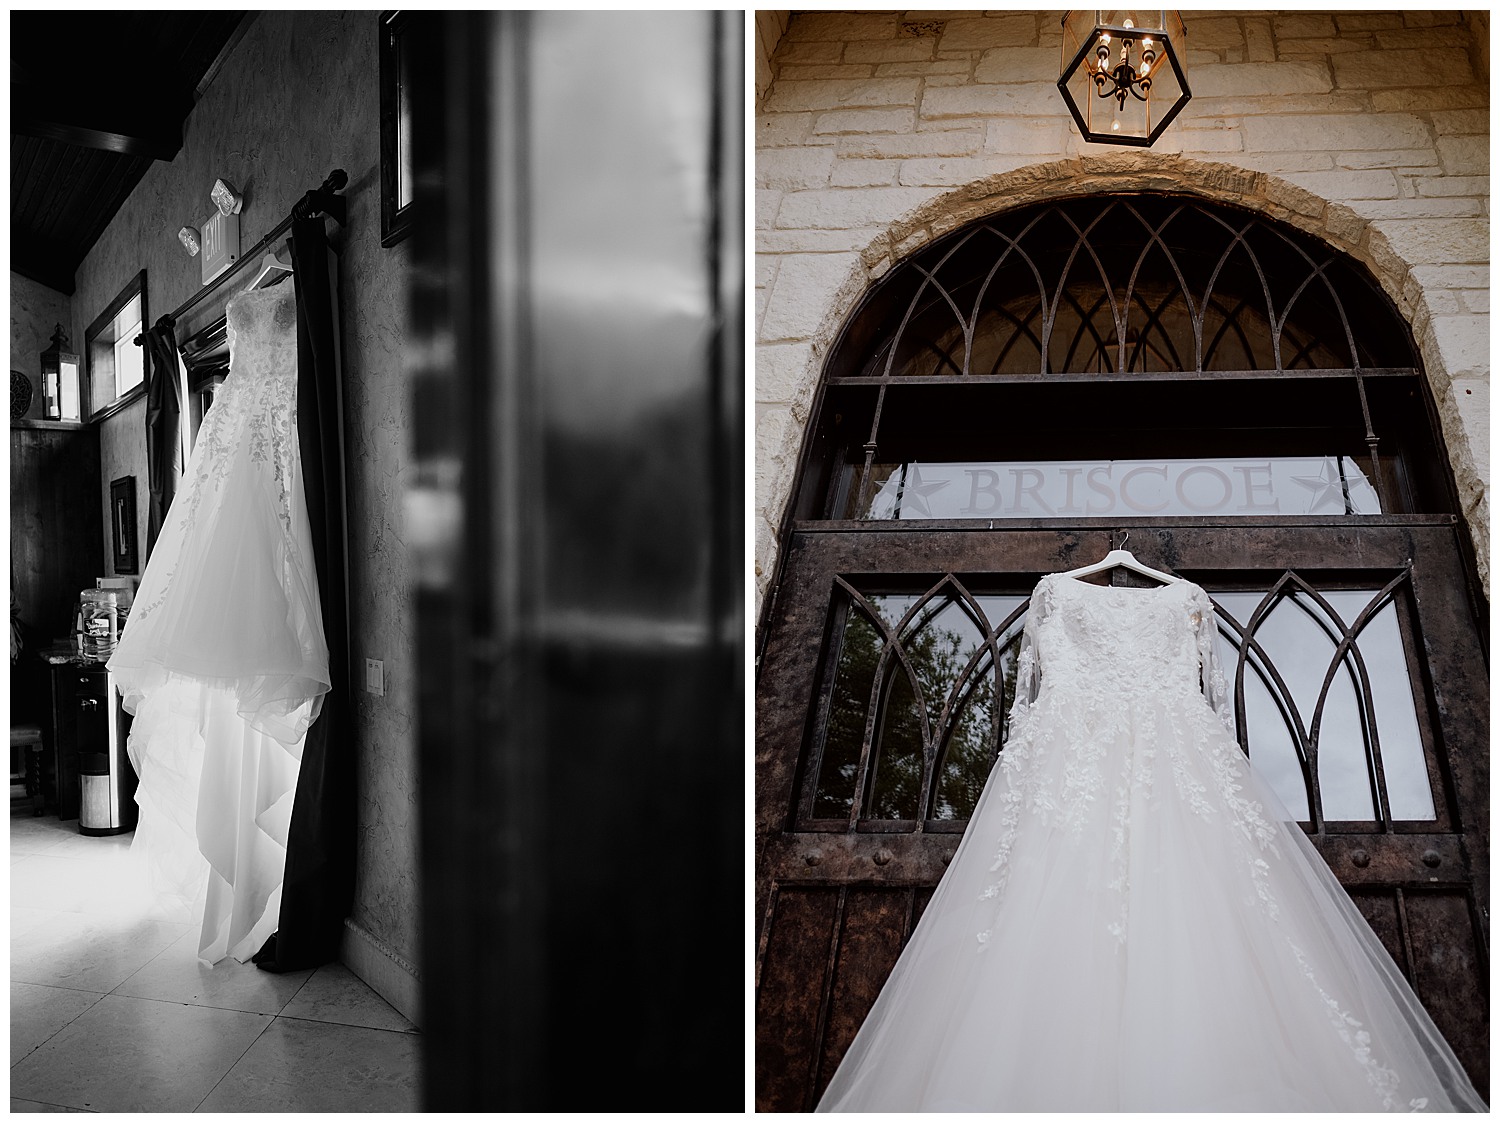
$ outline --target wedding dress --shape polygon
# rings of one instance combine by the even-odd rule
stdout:
[[[245,962],[277,928],[286,842],[304,737],[330,684],[296,428],[297,348],[295,291],[286,284],[237,294],[226,306],[231,368],[203,422],[180,489],[142,577],[127,625],[110,664],[134,720],[127,748],[139,778],[139,823],[131,851],[148,866],[153,892],[166,900],[204,904],[198,957],[209,964],[228,955]]]
[[[819,1104],[818,1111],[1227,1111],[1486,1110],[1459,1064],[1378,940],[1297,825],[1253,772],[1232,735],[1228,692],[1215,655],[1216,624],[1208,594],[1187,581],[1151,588],[1102,587],[1054,574],[1037,585],[1024,633],[1009,738],[944,878]]]

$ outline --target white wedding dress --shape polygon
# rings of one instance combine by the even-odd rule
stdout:
[[[142,577],[133,609],[110,665],[134,720],[127,747],[138,776],[139,823],[131,851],[148,866],[151,889],[162,900],[204,905],[198,957],[209,964],[229,955],[245,962],[277,928],[287,835],[305,733],[331,684],[296,435],[297,345],[295,292],[289,284],[237,294],[227,306],[231,369],[204,419],[184,479]]]
[[[1188,581],[1148,589],[1104,587],[1053,574],[1037,584],[1024,634],[1009,739],[944,878],[819,1104],[818,1111],[1484,1111],[1484,1104],[1393,962],[1305,836],[1253,772],[1231,733],[1227,691],[1215,654],[1216,626],[1208,594]]]

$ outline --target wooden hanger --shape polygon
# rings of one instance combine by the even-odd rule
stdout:
[[[1062,572],[1059,576],[1077,578],[1120,566],[1164,583],[1177,583],[1185,579],[1151,568],[1138,561],[1128,550],[1121,548],[1111,550],[1100,561],[1081,567]]]
[[[250,291],[275,284],[292,275],[293,267],[289,259],[283,260],[275,250],[266,254],[254,278],[243,291]]]

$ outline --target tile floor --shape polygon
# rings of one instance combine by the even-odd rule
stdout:
[[[291,975],[275,975],[229,960],[207,969],[196,961],[197,926],[188,917],[143,909],[125,858],[131,836],[87,837],[49,813],[39,818],[13,800],[10,836],[11,918],[11,1111],[178,1112],[415,1111],[419,1109],[419,1039],[415,1027],[340,964]]]

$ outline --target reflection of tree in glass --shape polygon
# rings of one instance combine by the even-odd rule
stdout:
[[[1015,647],[1018,641],[1013,641],[1002,650],[1003,696],[997,701],[992,663],[988,659],[976,672],[977,679],[960,708],[944,753],[937,797],[929,817],[942,820],[970,818],[982,790],[993,768],[996,757],[996,747],[992,739],[994,707],[1002,704],[1002,741],[1009,719],[1009,706],[1004,704],[1014,698],[1016,675]]]
[[[918,793],[923,780],[922,713],[904,672],[898,670],[883,714],[866,816],[877,819],[912,819],[917,813]],[[993,664],[986,658],[970,678],[967,692],[951,719],[948,760],[944,762],[938,800],[928,816],[935,818],[960,818],[968,815],[993,761],[991,726],[995,692]],[[959,677],[982,638],[977,623],[951,598],[935,605],[924,626],[906,641],[905,649],[927,703],[929,720],[935,725]],[[941,738],[943,730],[933,729],[933,735]]]
[[[852,803],[876,665],[884,645],[880,633],[857,606],[850,605],[838,658],[814,808],[815,818],[846,818]],[[929,818],[962,819],[969,817],[995,760],[994,707],[1014,695],[1016,638],[1002,651],[1002,692],[998,698],[996,676],[988,654],[970,676],[946,730],[931,730],[945,747]],[[888,663],[863,817],[877,819],[910,819],[915,817],[923,774],[922,712],[905,665],[893,656]],[[902,645],[926,701],[929,722],[936,723],[966,664],[983,641],[980,627],[953,597],[930,601],[910,624]],[[887,621],[898,622],[915,600],[910,596],[876,596],[868,599]],[[1000,606],[985,603],[987,613]]]
[[[875,667],[883,642],[876,628],[857,607],[850,606],[834,680],[833,695],[813,814],[815,818],[847,818],[851,805]]]

